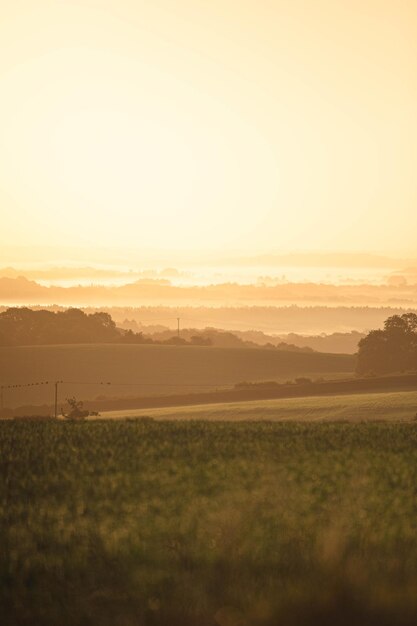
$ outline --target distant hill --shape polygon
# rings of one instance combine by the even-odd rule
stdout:
[[[315,304],[384,306],[388,305],[417,306],[417,288],[415,284],[380,284],[347,284],[339,285],[307,282],[301,283],[291,282],[273,285],[226,283],[213,284],[204,286],[178,286],[165,279],[142,279],[122,285],[116,286],[95,285],[62,287],[58,286],[45,286],[24,277],[8,278],[0,278],[0,302],[6,303],[39,304],[47,302],[70,305],[96,306],[115,305],[139,305],[144,303],[201,304],[245,303],[250,304]]]
[[[295,333],[291,333],[280,335],[273,335],[265,333],[261,331],[251,330],[250,331],[232,330],[230,334],[237,338],[249,346],[263,346],[268,345],[273,346],[279,349],[300,351],[314,351],[330,353],[353,354],[357,352],[359,341],[366,335],[357,331],[335,333],[316,335],[304,335]],[[222,345],[216,343],[217,335],[213,334],[213,345]],[[213,329],[206,329],[200,332],[203,334],[210,333]],[[221,333],[219,332],[218,338],[221,339]]]
[[[299,346],[304,346],[320,352],[337,353],[346,353],[353,354],[357,352],[359,342],[366,334],[354,331],[343,333],[333,333],[324,335],[308,336],[300,335],[292,333],[282,336],[280,340]]]
[[[201,330],[193,328],[183,328],[181,331],[181,337],[187,341],[191,342],[199,337],[202,341],[206,341],[208,345],[229,348],[253,348],[266,347],[270,349],[277,349],[289,351],[304,352],[311,352],[313,348],[282,341],[272,336],[263,335],[263,341],[252,340],[256,333],[252,331],[228,331],[223,329],[207,328]],[[152,339],[158,341],[167,341],[172,335],[172,330],[168,328],[151,333]]]
[[[13,307],[0,312],[0,346],[47,345],[53,344],[106,343],[124,343],[147,344],[156,343],[182,345],[192,345],[243,348],[255,348],[259,346],[254,342],[248,341],[230,332],[216,329],[206,329],[202,331],[195,329],[183,329],[180,335],[168,328],[150,335],[145,335],[142,331],[138,331],[135,323],[125,323],[122,328],[117,326],[109,313],[102,311],[87,313],[80,309],[76,308],[55,311],[47,310],[35,310],[25,307]],[[311,349],[288,345],[281,342],[278,346],[271,343],[266,345],[271,349],[285,349],[291,351],[311,351]]]

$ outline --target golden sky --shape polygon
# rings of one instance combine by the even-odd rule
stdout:
[[[409,0],[0,0],[0,245],[112,246],[150,250],[276,252],[298,250],[357,250],[408,255],[416,253],[417,220],[417,1]]]

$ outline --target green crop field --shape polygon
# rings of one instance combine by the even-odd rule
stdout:
[[[212,421],[263,420],[284,421],[288,420],[305,421],[348,421],[352,422],[389,420],[396,421],[410,420],[414,419],[417,413],[417,392],[403,392],[330,395],[315,397],[303,397],[200,405],[183,407],[101,412],[101,418],[151,417],[160,420],[208,420]]]
[[[153,393],[172,393],[173,389],[183,391],[195,390],[200,384],[204,390],[206,385],[229,386],[244,380],[271,380],[284,381],[299,376],[332,377],[351,375],[355,368],[355,356],[349,355],[287,352],[269,349],[243,349],[187,346],[139,345],[100,344],[92,345],[0,347],[0,384],[11,384],[63,380],[70,383],[62,387],[62,401],[68,396],[74,395],[83,400],[92,399],[98,396],[119,397]],[[26,404],[53,403],[53,390],[48,385],[5,391],[5,406],[13,407]],[[111,386],[85,383],[97,383],[111,381]]]
[[[144,419],[84,422],[9,420],[0,421],[0,613],[2,626],[304,626],[411,626],[417,622],[417,423],[384,423],[152,421]]]

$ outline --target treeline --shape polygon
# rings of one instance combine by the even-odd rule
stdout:
[[[183,306],[174,308],[169,306],[109,307],[103,306],[99,308],[83,307],[86,312],[105,311],[109,313],[119,326],[128,323],[126,328],[131,327],[133,331],[154,332],[164,330],[160,319],[173,319],[180,316],[182,320],[192,320],[193,326],[201,330],[208,325],[219,328],[226,328],[235,333],[239,330],[248,333],[247,329],[262,329],[264,333],[280,336],[286,343],[296,343],[296,339],[287,333],[296,333],[308,336],[338,332],[345,333],[347,329],[356,329],[363,333],[375,328],[381,328],[388,317],[410,312],[417,313],[417,308],[393,306],[385,307],[334,306],[300,306],[296,305],[286,306],[229,306],[213,307],[201,306]],[[272,340],[261,335],[246,335],[245,339],[265,343]],[[323,351],[333,351],[325,348],[310,345],[313,349]],[[259,330],[250,332],[258,334]],[[356,344],[354,352],[358,351]]]
[[[198,329],[192,328],[184,328],[181,332],[181,340],[185,340],[191,343],[198,341],[198,345],[210,345],[223,348],[265,348],[282,350],[296,352],[315,352],[311,348],[304,346],[299,346],[281,341],[272,342],[268,341],[261,344],[246,338],[251,334],[238,331],[230,331],[213,328]],[[165,329],[160,331],[151,333],[152,340],[159,342],[167,342],[172,335],[172,330]]]
[[[218,307],[202,306],[106,306],[102,304],[98,306],[80,306],[85,313],[104,312],[109,314],[119,327],[149,334],[166,330],[168,326],[174,327],[177,317],[181,317],[181,325],[190,324],[200,332],[209,326],[213,328],[227,329],[245,339],[264,344],[270,341],[275,343],[275,339],[301,346],[300,336],[306,339],[319,335],[330,337],[330,333],[346,333],[348,329],[355,329],[364,335],[371,329],[382,328],[385,320],[390,316],[406,313],[417,313],[417,308],[394,306],[385,307],[339,306],[300,306],[296,305],[284,306],[222,306]],[[28,304],[18,306],[29,306],[33,310],[65,311],[71,305],[34,305],[33,300]],[[337,350],[329,349],[330,345],[320,346],[303,343],[319,351],[332,352]],[[0,312],[7,310],[8,306],[0,306]],[[349,352],[350,350],[340,349],[336,352]],[[357,352],[357,343],[353,351]]]
[[[34,311],[28,308],[13,307],[8,309],[0,314],[0,345],[6,346],[56,344],[86,343],[95,342],[111,342],[120,337],[114,322],[109,314],[102,312],[87,314],[75,307],[64,311],[54,312],[43,310]]]
[[[166,331],[158,334],[148,335],[128,329],[119,328],[108,312],[98,312],[88,313],[76,308],[55,311],[47,310],[34,310],[23,307],[12,307],[0,313],[0,346],[42,345],[63,344],[94,343],[119,343],[198,346],[234,347],[239,348],[260,348],[257,344],[250,341],[246,341],[230,332],[211,329],[200,331],[193,329],[183,329],[180,337],[172,331]],[[313,352],[308,348],[302,348],[284,343],[278,345],[268,344],[264,346],[273,349],[302,352]]]
[[[96,312],[88,314],[77,308],[72,308],[62,311],[53,312],[48,310],[34,310],[24,307],[12,307],[0,313],[0,346],[41,345],[91,343],[124,343],[143,344],[148,343],[192,345],[210,345],[210,341],[206,338],[197,336],[191,337],[189,341],[175,336],[162,341],[158,341],[139,332],[128,331],[118,328],[110,315],[105,312]]]
[[[117,286],[94,285],[61,287],[52,285],[48,287],[21,276],[17,278],[0,278],[0,302],[32,303],[53,302],[69,306],[74,303],[81,303],[98,306],[105,302],[115,305],[132,306],[147,303],[164,302],[173,304],[194,305],[203,302],[207,305],[220,304],[231,301],[249,304],[281,305],[297,303],[307,305],[327,304],[338,305],[382,305],[395,302],[404,306],[417,305],[417,285],[405,283],[380,285],[368,284],[346,284],[336,285],[328,283],[286,283],[270,285],[258,284],[221,283],[202,286],[196,285],[174,285],[164,279],[149,280],[145,279]]]

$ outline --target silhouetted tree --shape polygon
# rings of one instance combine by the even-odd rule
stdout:
[[[401,315],[394,315],[385,321],[383,330],[373,330],[367,336],[360,340],[359,345],[357,371],[361,374],[373,373],[378,374],[398,372],[417,369],[417,315],[413,313],[408,313]]]
[[[71,397],[66,399],[69,406],[70,410],[68,414],[64,414],[64,417],[71,419],[82,419],[90,415],[89,411],[83,409],[83,401],[77,401],[75,397]]]

